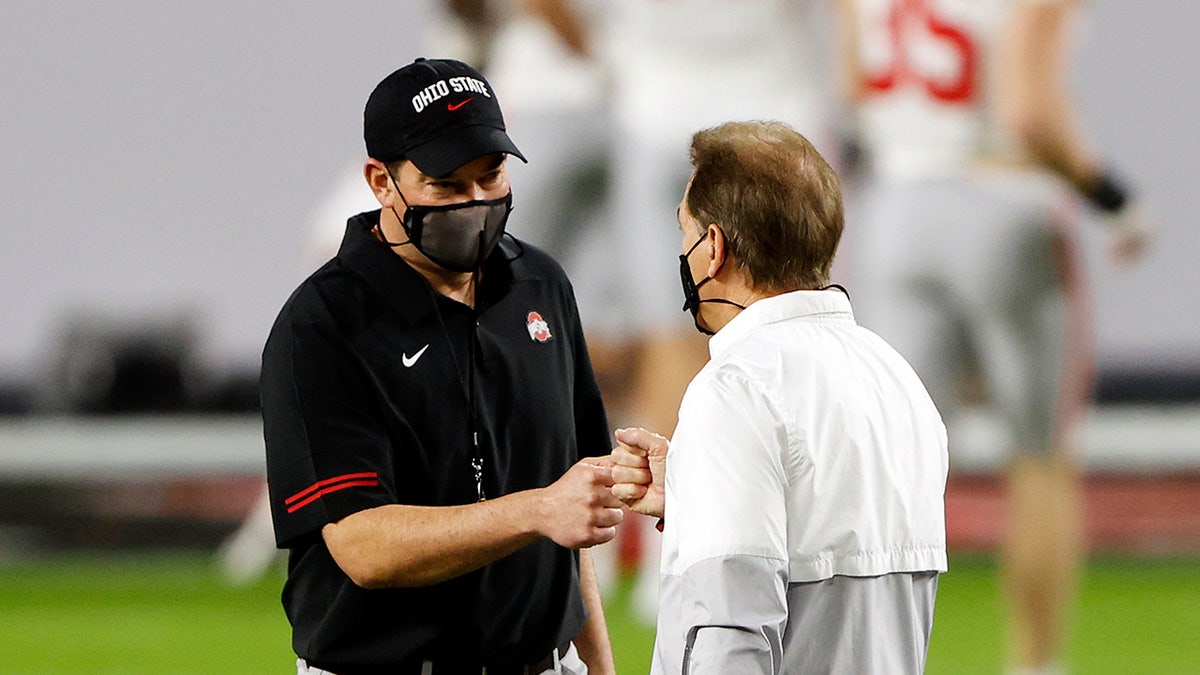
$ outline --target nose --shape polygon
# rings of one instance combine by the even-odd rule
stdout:
[[[476,181],[471,183],[468,189],[468,196],[472,201],[486,200],[488,194],[486,189],[481,183]]]

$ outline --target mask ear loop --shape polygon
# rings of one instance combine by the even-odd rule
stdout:
[[[850,295],[847,289],[839,284],[833,283],[819,288],[816,290],[829,290],[834,289],[840,291],[846,295],[847,299],[850,299]]]
[[[393,204],[389,206],[404,230],[409,239],[402,242],[392,242],[387,239],[378,223],[374,228],[376,235],[381,242],[392,248],[397,248],[406,245],[415,245],[413,236],[409,226],[406,222],[396,211]],[[398,187],[398,183],[388,167],[384,165],[385,170],[397,194],[406,207],[406,212],[410,208],[403,194]]]
[[[707,234],[696,241],[689,249],[687,253],[680,255],[681,279],[684,283],[685,295],[685,303],[682,310],[692,312],[695,328],[703,334],[711,336],[716,332],[700,325],[699,316],[699,306],[705,303],[723,304],[736,307],[741,310],[745,310],[746,306],[724,298],[718,298],[700,299],[699,294],[699,289],[714,278],[708,275],[698,283],[691,276],[690,268],[687,261],[699,244],[707,239]]]

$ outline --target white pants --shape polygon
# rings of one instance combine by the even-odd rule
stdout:
[[[557,659],[553,667],[540,673],[531,673],[528,675],[587,675],[589,669],[579,656],[575,646],[572,642],[567,652],[561,659]],[[337,675],[328,671],[309,666],[303,659],[297,659],[297,675]],[[434,672],[432,663],[427,661],[423,664],[422,675],[432,675]],[[486,667],[480,674],[487,675]]]

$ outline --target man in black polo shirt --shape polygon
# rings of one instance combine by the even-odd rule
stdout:
[[[502,238],[512,201],[505,166],[507,154],[524,158],[506,134],[496,95],[481,74],[459,61],[420,59],[385,78],[369,97],[364,114],[365,177],[383,209],[351,217],[338,254],[297,288],[280,313],[263,352],[262,395],[270,494],[277,544],[290,552],[284,599],[300,673],[458,674],[612,673],[612,656],[587,547],[610,540],[621,517],[607,458],[610,443],[600,395],[588,357],[571,288],[557,263],[533,247]]]

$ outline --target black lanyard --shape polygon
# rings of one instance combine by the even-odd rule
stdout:
[[[476,350],[480,348],[478,336],[478,314],[472,319],[468,346],[467,373],[465,380],[457,357],[451,337],[440,310],[437,294],[430,285],[431,300],[453,362],[455,373],[469,410],[472,456],[470,461],[479,503],[487,499],[483,486],[483,457],[480,443],[475,381],[475,368]],[[476,299],[478,303],[479,278],[477,272],[473,280]]]

